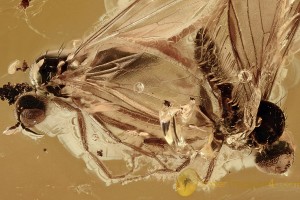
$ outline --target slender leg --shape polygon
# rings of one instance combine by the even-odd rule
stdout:
[[[207,184],[211,177],[212,173],[214,169],[217,158],[217,156],[213,158],[210,163],[208,168],[207,173],[203,181],[204,184]]]
[[[209,165],[208,168],[206,175],[203,181],[204,184],[207,184],[210,180],[212,174],[214,170],[216,162],[217,162],[218,156],[223,144],[223,139],[221,140],[217,140],[215,137],[213,141],[211,142],[216,144],[214,145],[217,145],[215,150],[216,154],[212,160],[211,160]]]
[[[162,168],[154,170],[144,175],[133,176],[129,176],[135,171],[136,167],[136,163],[135,161],[138,156],[133,156],[132,159],[132,166],[130,170],[124,174],[118,175],[112,175],[103,162],[95,155],[91,152],[89,150],[87,139],[86,128],[85,121],[82,113],[80,109],[58,98],[56,98],[52,100],[58,104],[58,105],[71,111],[72,111],[76,112],[78,121],[79,129],[83,146],[84,148],[99,167],[102,171],[107,177],[109,179],[113,179],[118,181],[119,182],[126,182],[133,181],[135,180],[144,178],[154,174],[166,172],[170,173],[179,171],[186,166],[189,162],[189,160],[185,162],[179,167],[175,170],[170,169],[166,167],[164,163],[159,159],[157,157],[154,153],[142,150],[142,149],[131,144],[123,142],[116,136],[113,134],[106,128],[104,123],[101,123],[110,137],[118,143],[120,143],[128,147],[129,147],[136,152],[138,152],[142,155],[147,156],[156,160]],[[101,122],[101,119],[97,119],[98,122]]]
[[[58,98],[54,98],[53,101],[58,104],[58,105],[71,111],[75,111],[76,112],[79,126],[79,129],[83,146],[84,148],[88,153],[91,157],[97,164],[104,174],[110,179],[120,179],[124,178],[134,170],[134,164],[133,167],[127,173],[120,175],[112,175],[110,172],[103,163],[102,161],[97,158],[94,154],[89,151],[87,139],[85,122],[84,119],[82,112],[77,108],[64,101],[63,101]]]

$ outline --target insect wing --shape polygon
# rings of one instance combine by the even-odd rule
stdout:
[[[199,30],[197,42],[199,46],[207,45],[205,42],[210,44],[210,49],[214,53],[208,53],[201,49],[196,51],[198,62],[213,88],[217,88],[214,92],[222,102],[221,106],[223,109],[222,118],[229,118],[227,127],[234,126],[236,130],[230,130],[230,133],[251,132],[256,124],[254,120],[261,100],[268,100],[275,82],[280,68],[282,66],[284,58],[293,40],[294,33],[298,26],[297,4],[296,2],[292,5],[287,1],[240,1],[230,0],[225,8],[220,9],[218,16],[208,21],[202,32]],[[218,59],[208,59],[202,58],[209,55]],[[214,64],[201,64],[208,61],[216,63]],[[238,120],[234,119],[238,116]],[[212,41],[210,43],[206,40]]]
[[[52,79],[48,86],[60,84],[66,85],[61,92],[70,97],[70,101],[56,98],[50,100],[46,121],[35,126],[38,130],[50,130],[46,132],[60,132],[60,140],[76,155],[83,158],[90,168],[94,169],[105,183],[134,181],[155,174],[160,178],[170,178],[187,166],[195,167],[203,179],[207,174],[207,169],[219,171],[227,161],[226,155],[230,155],[233,150],[226,146],[220,149],[220,155],[212,159],[198,155],[205,146],[213,132],[212,117],[206,114],[215,112],[221,120],[224,116],[224,108],[228,97],[221,89],[216,90],[214,86],[218,79],[220,84],[229,83],[233,86],[231,101],[239,107],[243,124],[242,130],[250,131],[261,99],[260,74],[268,63],[262,55],[267,49],[270,37],[275,31],[269,24],[277,19],[275,14],[285,7],[280,3],[269,2],[270,5],[275,5],[266,16],[274,16],[274,20],[265,21],[265,16],[258,16],[252,10],[254,6],[262,4],[262,0],[252,4],[247,1],[182,1],[134,1],[84,41],[70,57],[70,70]],[[212,49],[198,47],[208,56],[208,49],[213,51],[212,55],[217,56],[217,60],[195,60],[195,36],[202,29],[202,43]],[[59,111],[54,111],[56,107],[64,110],[72,117],[73,129],[64,129],[62,124],[58,126],[47,120],[52,116],[58,116]],[[200,61],[217,61],[211,69],[215,79],[206,78],[210,74],[199,70]],[[123,172],[111,173],[107,161],[116,160],[125,163]],[[257,16],[264,26],[263,32],[255,29],[253,20]],[[198,108],[203,102],[203,98],[207,102],[205,115]],[[212,175],[210,180],[216,180],[225,175],[226,171],[220,175]],[[241,151],[238,157],[247,156],[251,153]],[[240,22],[245,20],[250,23],[243,26]]]
[[[195,74],[198,68],[194,59],[193,37],[188,38],[191,40],[187,45],[187,37],[196,32],[194,24],[207,15],[209,10],[213,10],[211,1],[189,1],[135,1],[100,28],[80,45],[74,54],[73,61],[80,63],[80,67],[76,70],[64,76],[65,81],[79,88],[85,83],[79,83],[75,80],[85,80],[90,83],[83,86],[88,90],[93,90],[93,94],[102,98],[104,103],[111,103],[125,101],[125,105],[119,104],[115,108],[123,113],[119,115],[113,114],[107,118],[118,122],[123,120],[123,124],[130,124],[132,129],[136,127],[133,123],[135,118],[144,113],[144,121],[155,123],[160,126],[157,118],[157,114],[163,106],[163,101],[169,101],[180,109],[180,106],[188,104],[191,98],[196,100],[196,106],[200,101],[200,89],[203,79]],[[203,124],[207,124],[207,122],[202,116],[202,120],[196,120]],[[194,119],[196,127],[200,124]],[[94,103],[91,107],[95,108],[97,107]],[[102,115],[109,115],[107,112]],[[125,112],[127,117],[123,117]],[[150,132],[157,132],[157,127],[156,130]]]
[[[128,7],[118,13],[118,14],[103,25],[94,33],[87,38],[79,47],[75,53],[76,55],[79,51],[86,52],[81,49],[88,49],[94,46],[99,50],[103,49],[107,49],[107,45],[111,44],[112,39],[114,41],[113,46],[120,42],[126,45],[125,41],[133,42],[142,45],[147,48],[148,51],[155,48],[155,54],[158,54],[162,52],[169,55],[178,62],[183,62],[180,54],[170,47],[173,43],[178,43],[171,40],[179,40],[186,35],[190,34],[194,29],[190,26],[196,21],[212,12],[214,3],[216,5],[218,1],[214,2],[205,0],[190,0],[186,1],[180,0],[158,1],[142,1],[138,0],[132,2]],[[190,51],[188,56],[192,58],[193,56],[193,51]]]
[[[73,131],[64,130],[62,123],[59,127],[50,122],[50,116],[55,117],[59,112],[47,113],[47,119],[35,127],[39,130],[49,130],[45,132],[58,132],[50,130],[60,130],[59,139],[77,156],[84,155],[85,162],[102,172],[101,179],[107,183],[114,182],[124,182],[157,174],[161,172],[169,172],[163,177],[170,178],[191,162],[192,148],[199,149],[204,145],[208,135],[212,133],[211,123],[195,106],[200,104],[200,88],[202,79],[196,76],[186,68],[187,64],[183,64],[185,59],[180,59],[181,53],[175,47],[178,43],[174,36],[182,34],[182,29],[190,27],[192,23],[201,17],[195,17],[207,5],[202,1],[169,1],[165,3],[158,2],[144,2],[136,1],[109,22],[107,27],[103,26],[84,42],[75,52],[70,65],[70,70],[52,79],[48,86],[59,84],[65,84],[62,93],[70,96],[72,102],[57,98],[50,101],[61,109],[72,113],[73,121]],[[129,169],[123,173],[111,173],[104,163],[108,160],[120,160],[126,163]],[[178,153],[167,144],[163,134],[177,134],[177,141],[182,147]],[[165,119],[159,119],[159,113],[165,109],[167,114],[171,109],[173,114]],[[161,130],[162,120],[169,123],[165,133]],[[146,163],[149,169],[141,175],[137,175]],[[189,57],[193,59],[193,48],[191,48]],[[170,106],[163,105],[165,101],[170,101]],[[196,63],[191,61],[192,65],[196,70]],[[170,52],[178,51],[177,54],[166,54]],[[179,16],[178,12],[188,14]],[[174,44],[174,47],[163,44]],[[166,27],[172,23],[172,28]],[[193,39],[189,42],[193,46]],[[93,138],[100,138],[94,142]],[[109,138],[102,139],[105,135]],[[190,8],[193,12],[187,12]],[[94,129],[89,127],[93,124]],[[172,37],[170,42],[166,41]]]
[[[253,81],[249,81],[255,86],[258,86],[262,93],[262,99],[268,99],[269,95],[271,92],[273,83],[280,66],[282,66],[283,58],[288,51],[293,40],[294,34],[298,26],[298,6],[299,2],[294,1],[292,5],[287,1],[274,1],[270,0],[266,1],[233,1],[229,1],[228,15],[229,17],[228,22],[229,36],[232,46],[233,55],[235,59],[237,71],[245,70],[252,73],[251,74]],[[224,67],[229,67],[225,63]],[[246,93],[245,97],[250,96]]]
[[[296,43],[299,38],[298,34],[299,30],[299,24],[300,2],[298,1],[294,1],[287,7],[283,8],[281,12],[281,16],[276,25],[273,31],[274,36],[269,39],[273,44],[268,45],[267,49],[273,48],[273,50],[268,50],[271,54],[265,54],[265,62],[261,74],[260,88],[262,89],[263,99],[270,99],[275,86],[283,83],[279,82],[285,77],[284,73],[281,73],[285,63],[284,64],[285,55],[292,54],[299,50],[299,45]],[[279,94],[281,99],[285,94]],[[277,51],[278,52],[274,51],[276,44],[277,46]],[[273,60],[271,59],[273,55]],[[277,35],[274,34],[277,33]]]

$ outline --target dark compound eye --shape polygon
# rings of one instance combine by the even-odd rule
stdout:
[[[20,97],[16,103],[16,110],[18,118],[19,121],[27,127],[31,127],[41,122],[45,119],[46,115],[45,116],[46,107],[44,101],[33,95],[25,95]]]
[[[294,159],[294,150],[290,144],[288,142],[284,141],[278,141],[270,145],[268,145],[265,149],[260,152],[256,153],[256,155],[255,162],[258,168],[259,169],[264,172],[274,174],[281,174],[286,172],[293,163]]]
[[[257,143],[265,145],[266,144],[271,144],[279,139],[283,132],[285,127],[285,117],[283,112],[278,106],[273,103],[266,101],[261,101],[260,105],[258,110],[257,117],[261,119],[261,122],[258,128],[257,126],[252,133],[252,135]]]

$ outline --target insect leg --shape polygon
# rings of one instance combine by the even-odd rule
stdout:
[[[217,158],[218,155],[216,155],[210,162],[207,172],[207,173],[203,181],[204,184],[207,184],[211,177],[212,173],[214,169]]]
[[[217,161],[219,153],[222,147],[224,139],[223,141],[223,139],[219,140],[215,138],[219,136],[216,134],[214,134],[214,138],[211,144],[212,148],[216,149],[214,150],[215,154],[211,161],[210,161],[206,175],[203,181],[204,184],[207,184],[209,181],[214,170],[215,165]]]
[[[117,175],[112,175],[103,162],[96,157],[93,153],[89,151],[89,147],[88,147],[86,131],[85,121],[82,113],[80,109],[73,106],[66,102],[65,102],[58,98],[55,98],[52,100],[60,106],[69,110],[69,111],[73,111],[76,112],[79,126],[79,129],[83,146],[85,150],[86,150],[93,160],[99,167],[106,176],[107,177],[110,179],[121,179],[126,177],[126,176],[134,171],[134,163],[135,157],[134,157],[132,162],[133,162],[132,168],[127,172],[125,174]],[[118,180],[116,181],[120,182],[123,180]]]
[[[62,107],[72,111],[76,112],[78,121],[79,129],[83,146],[86,151],[97,165],[105,176],[110,180],[113,180],[114,182],[127,183],[131,181],[142,179],[159,173],[175,173],[185,167],[189,162],[184,162],[180,168],[174,170],[169,168],[154,154],[156,153],[146,151],[138,147],[120,140],[120,139],[106,128],[105,123],[100,120],[99,115],[93,115],[96,119],[103,127],[106,131],[106,134],[117,143],[120,143],[130,148],[135,152],[141,153],[138,155],[132,155],[131,160],[131,168],[123,174],[117,175],[113,175],[110,171],[100,159],[89,150],[87,139],[86,128],[84,117],[80,109],[75,107],[76,106],[75,99],[74,99],[75,106],[63,101],[59,98],[55,98],[55,102]],[[160,167],[149,172],[143,175],[131,175],[139,168],[136,168],[136,158],[140,156],[140,155],[147,156],[153,159],[158,163]]]
[[[158,158],[157,158],[156,154],[152,152],[146,151],[136,146],[129,143],[123,141],[118,137],[112,133],[106,125],[105,120],[101,116],[94,114],[93,113],[93,118],[99,123],[100,123],[102,127],[106,130],[106,134],[113,140],[117,143],[120,143],[130,148],[136,152],[138,152],[142,155],[143,155],[147,156],[156,160],[162,168],[166,169],[168,167]],[[75,98],[72,98],[73,102],[77,107],[81,107],[81,103],[77,101],[79,100]],[[79,109],[77,110],[80,112],[81,112]]]
[[[160,168],[149,172],[143,175],[130,176],[130,172],[131,173],[135,172],[135,169],[140,169],[135,167],[135,161],[138,156],[134,156],[132,159],[132,168],[130,171],[123,175],[118,177],[116,176],[112,176],[108,171],[107,173],[109,178],[114,179],[119,178],[123,179],[118,182],[124,183],[128,183],[137,180],[143,179],[150,176],[161,173],[175,173],[179,171],[187,165],[189,164],[190,160],[185,161],[184,163],[175,170],[173,170],[167,167],[155,154],[156,153],[146,151],[141,148],[138,147],[126,142],[122,141],[107,128],[104,122],[99,115],[93,115],[94,118],[103,126],[106,131],[106,132],[110,137],[111,138],[118,143],[120,143],[130,148],[135,152],[139,152],[140,154],[151,158],[155,160],[160,166]],[[103,165],[103,163],[93,155],[92,155],[97,163],[97,164],[102,165]],[[106,169],[104,165],[103,167],[105,169]]]
[[[132,149],[137,152],[138,152],[143,155],[147,156],[154,159],[165,169],[167,169],[166,165],[159,159],[157,157],[154,153],[146,151],[138,147],[126,142],[124,142],[121,140],[111,132],[109,131],[104,122],[98,115],[93,115],[94,118],[106,129],[107,133],[112,139],[118,143],[120,143]]]
[[[191,161],[189,157],[184,163],[177,168],[176,167],[176,172],[180,172],[183,168],[185,168]]]

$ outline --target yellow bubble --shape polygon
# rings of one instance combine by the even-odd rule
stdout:
[[[176,190],[179,195],[184,196],[189,196],[194,193],[197,188],[198,183],[199,181],[199,177],[196,171],[192,169],[189,168],[184,170],[178,175],[176,183]]]

